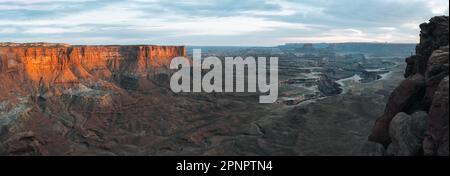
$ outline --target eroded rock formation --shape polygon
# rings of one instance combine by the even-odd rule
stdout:
[[[153,89],[158,88],[161,75],[167,75],[171,73],[168,67],[172,58],[179,56],[185,56],[185,48],[180,46],[72,46],[65,44],[32,43],[28,44],[6,43],[0,43],[0,154],[23,155],[57,155],[78,154],[89,151],[97,150],[107,143],[122,143],[105,136],[120,133],[126,136],[123,129],[131,128],[135,131],[136,127],[122,127],[123,123],[117,122],[124,118],[132,118],[133,114],[148,113],[143,107],[151,107],[146,103],[155,103],[159,99],[157,95],[152,96],[151,101],[149,96],[134,95],[131,90],[143,90],[148,94]],[[93,145],[93,149],[86,149]]]
[[[185,51],[184,47],[160,46],[69,46],[66,44],[5,44],[0,47],[0,73],[5,75],[10,74],[17,81],[30,83],[30,89],[46,90],[52,87],[52,91],[58,91],[58,88],[69,88],[79,84],[99,80],[114,80],[118,82],[127,82],[127,79],[135,79],[145,77],[155,77],[157,74],[166,72],[171,59],[177,56],[185,56]]]
[[[449,133],[448,128],[449,124],[448,109],[448,90],[449,60],[449,16],[433,17],[428,23],[421,24],[420,42],[416,48],[416,55],[410,57],[406,59],[407,67],[405,71],[405,75],[406,79],[392,93],[386,106],[384,114],[378,119],[368,140],[383,144],[392,155],[448,155],[448,139]],[[423,114],[419,118],[415,118],[418,112],[426,112],[428,115],[427,119]],[[429,124],[425,129],[419,128],[424,124]]]

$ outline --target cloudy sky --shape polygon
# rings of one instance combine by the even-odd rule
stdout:
[[[163,0],[0,0],[0,42],[61,42],[75,44],[155,44],[178,45],[217,45],[268,46],[296,42],[380,42],[413,43],[418,41],[419,24],[426,21],[432,16],[448,14],[449,0],[443,0],[187,0],[178,2]]]

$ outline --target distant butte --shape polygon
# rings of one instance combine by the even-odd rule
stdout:
[[[0,43],[0,77],[2,81],[10,80],[24,88],[28,87],[25,92],[41,94],[46,94],[50,92],[53,94],[61,94],[61,91],[82,85],[100,84],[97,80],[103,80],[107,82],[114,82],[129,87],[139,87],[138,84],[147,85],[158,77],[159,74],[166,74],[170,71],[168,67],[172,58],[186,55],[186,50],[184,46],[167,46],[145,45],[110,45],[106,46],[82,45],[77,46],[73,45],[58,43],[44,43]],[[4,92],[8,92],[8,90],[4,91],[0,88]]]

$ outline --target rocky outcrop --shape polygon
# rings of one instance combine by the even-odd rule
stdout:
[[[384,113],[376,122],[369,140],[383,144],[388,149],[388,153],[395,155],[448,155],[449,148],[448,147],[448,86],[449,64],[449,21],[448,16],[440,16],[432,18],[429,22],[420,25],[421,30],[420,41],[416,48],[416,55],[410,57],[406,59],[407,67],[405,71],[405,75],[406,79],[397,87],[391,95],[386,106]],[[416,114],[421,111],[420,119]],[[424,124],[429,124],[426,128],[422,128]],[[428,114],[426,119],[423,112]]]
[[[430,106],[433,100],[434,95],[439,85],[443,79],[444,78],[449,75],[449,46],[447,45],[448,46],[444,46],[439,49],[434,51],[430,57],[429,60],[427,64],[427,69],[425,73],[426,83],[426,93],[423,102],[424,108],[427,109],[431,107],[432,106]]]
[[[449,78],[448,76],[441,81],[437,90],[434,95],[433,101],[429,112],[430,118],[430,123],[426,132],[426,137],[423,143],[425,155],[449,155],[449,93]]]
[[[408,77],[417,73],[424,75],[427,69],[427,65],[429,57],[431,56],[432,52],[438,49],[443,46],[449,45],[449,38],[448,40],[449,32],[449,22],[448,16],[438,16],[430,19],[429,23],[424,23],[420,25],[421,30],[420,33],[420,43],[416,47],[416,55],[411,58],[407,59],[408,63],[407,68],[405,73],[405,77]]]
[[[425,131],[427,127],[429,118],[427,113],[423,111],[419,111],[411,115],[402,112],[397,114],[392,120],[389,127],[389,135],[392,141],[387,150],[387,154],[398,156],[413,156],[422,154],[422,142],[425,136]]]
[[[420,97],[422,97],[424,93],[425,87],[425,80],[423,76],[419,74],[415,74],[415,75],[408,78],[401,83],[392,93],[389,99],[387,104],[383,115],[376,121],[376,125],[373,130],[372,134],[369,138],[370,141],[378,142],[386,146],[391,142],[389,135],[389,126],[392,120],[398,113],[403,112],[408,112],[412,108],[417,106],[417,102],[421,101]]]

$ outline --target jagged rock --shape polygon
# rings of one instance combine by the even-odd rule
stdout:
[[[449,45],[442,47],[438,50],[435,50],[428,60],[427,70],[425,75],[426,83],[426,92],[424,100],[424,105],[426,108],[430,107],[434,94],[438,86],[442,79],[449,75]]]
[[[387,150],[388,155],[403,156],[407,156],[422,155],[422,142],[425,136],[425,131],[427,127],[428,123],[428,115],[425,111],[420,111],[410,115],[402,112],[397,114],[392,120],[389,127],[389,135],[392,141]]]
[[[423,95],[425,88],[425,79],[421,74],[417,74],[410,77],[403,81],[400,86],[396,88],[390,96],[384,112],[383,116],[377,119],[375,126],[370,137],[369,136],[369,141],[378,142],[386,146],[391,142],[389,135],[389,125],[393,117],[397,114],[404,111],[408,111],[409,108],[413,106],[415,101],[420,101],[420,99]]]
[[[380,144],[375,142],[366,142],[363,146],[361,151],[362,155],[367,156],[385,156],[387,154],[386,151],[386,150],[383,145]]]
[[[448,79],[446,84],[441,82],[444,77],[448,77],[449,73],[449,16],[438,16],[430,19],[428,23],[421,24],[420,42],[416,47],[416,55],[406,58],[407,66],[405,72],[405,80],[394,90],[389,99],[384,113],[377,121],[371,135],[369,137],[369,141],[373,141],[381,143],[387,147],[391,141],[389,135],[389,130],[400,130],[401,126],[389,128],[392,118],[398,113],[403,112],[409,114],[418,111],[425,111],[429,113],[430,117],[430,124],[427,130],[427,136],[423,144],[425,154],[428,155],[448,154]],[[397,143],[389,146],[392,153],[397,153],[401,155],[410,154],[415,154],[408,152],[402,152]],[[398,141],[407,139],[395,139]]]
[[[416,47],[416,56],[412,59],[415,61],[411,62],[411,59],[407,60],[408,65],[406,71],[405,76],[408,77],[417,73],[424,75],[427,69],[428,60],[434,50],[436,50],[443,46],[449,45],[449,16],[438,16],[430,19],[429,23],[424,23],[420,25],[421,30],[420,37],[420,43]]]
[[[433,101],[429,112],[430,118],[430,123],[426,133],[426,137],[423,143],[424,151],[425,155],[436,155],[449,156],[449,102],[449,76],[448,76],[442,80],[437,90],[434,94]]]
[[[405,59],[405,61],[407,65],[405,71],[404,77],[406,78],[413,74],[415,72],[414,70],[414,66],[416,59],[417,61],[417,56],[415,55],[408,57]]]

